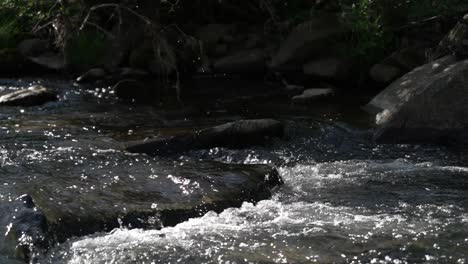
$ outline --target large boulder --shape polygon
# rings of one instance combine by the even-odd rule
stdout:
[[[433,59],[439,58],[443,56],[452,54],[458,57],[468,57],[468,13],[456,25],[440,42],[433,55]]]
[[[179,153],[196,149],[207,149],[215,147],[241,148],[253,145],[263,144],[267,139],[275,137],[282,137],[284,133],[284,127],[281,122],[271,119],[259,119],[255,120],[243,120],[232,122],[217,126],[193,132],[185,135],[181,135],[165,138],[158,138],[141,142],[134,142],[129,144],[126,149],[130,152],[140,153],[144,153],[152,155],[158,155]]]
[[[376,121],[378,128],[375,137],[377,141],[387,143],[433,142],[437,140],[444,140],[466,141],[468,137],[468,85],[468,60],[459,61],[453,56],[446,56],[434,62],[429,63],[417,68],[394,82],[371,101],[367,106],[370,111],[377,114]]]
[[[261,49],[254,49],[252,50],[241,51],[236,53],[219,59],[214,63],[213,67],[215,72],[228,73],[253,73],[264,72],[266,68],[264,51]]]
[[[285,41],[281,44],[279,49],[272,59],[271,67],[276,70],[290,69],[295,67],[302,68],[302,64],[314,57],[322,56],[331,51],[330,47],[348,31],[340,22],[336,15],[329,14],[327,15],[318,16],[308,21],[301,24],[294,28]]]
[[[57,238],[60,242],[73,236],[81,236],[99,232],[107,232],[119,227],[138,228],[160,228],[164,226],[173,226],[192,217],[198,217],[211,210],[219,212],[227,208],[239,206],[245,201],[256,202],[270,197],[272,189],[282,183],[280,176],[275,169],[265,165],[237,165],[214,162],[187,162],[183,165],[175,167],[172,163],[159,165],[160,170],[151,175],[140,174],[131,176],[127,175],[116,176],[109,181],[97,175],[84,179],[68,175],[50,181],[38,182],[39,188],[32,187],[24,190],[32,197],[37,208],[41,210],[47,222],[50,238]],[[63,186],[73,186],[73,188],[63,188]]]
[[[29,88],[20,90],[4,95],[0,97],[0,105],[15,106],[30,106],[41,105],[46,103],[50,101],[54,101],[58,99],[56,92],[48,88],[41,86],[37,85]]]
[[[372,66],[369,72],[370,77],[376,82],[385,84],[389,84],[403,75],[426,62],[425,49],[424,47],[408,47],[396,51],[382,61]]]

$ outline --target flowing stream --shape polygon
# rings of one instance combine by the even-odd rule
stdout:
[[[93,188],[103,188],[121,179],[140,175],[162,177],[165,168],[208,161],[242,164],[269,164],[277,168],[285,184],[276,189],[272,197],[255,204],[245,202],[240,208],[230,208],[219,213],[211,212],[170,227],[159,229],[130,229],[124,228],[72,238],[51,248],[35,259],[36,263],[315,263],[466,263],[468,254],[468,165],[464,152],[439,146],[395,145],[378,145],[372,142],[371,119],[359,110],[359,105],[314,108],[297,112],[265,107],[258,111],[191,111],[163,111],[150,107],[119,103],[107,89],[86,90],[73,87],[68,81],[42,81],[61,91],[60,100],[40,107],[0,107],[0,263],[24,263],[16,258],[8,228],[15,217],[14,200],[21,195],[50,186],[63,192],[77,187],[68,184],[67,177],[79,177],[84,180],[96,174],[102,179],[81,190],[84,198]],[[122,142],[154,135],[179,133],[189,129],[234,120],[242,117],[273,117],[286,123],[287,139],[273,140],[268,145],[241,150],[217,148],[190,152],[172,157],[151,157],[141,154],[130,154],[121,150]],[[0,80],[0,94],[39,82],[27,80]],[[194,188],[193,183],[181,182],[181,188],[188,193]],[[92,196],[85,198],[99,205]]]

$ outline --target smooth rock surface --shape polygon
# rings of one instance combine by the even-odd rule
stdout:
[[[468,89],[468,60],[458,62],[454,56],[447,56],[417,68],[396,81],[378,95],[367,105],[367,109],[376,114],[376,122],[379,128],[375,136],[377,141],[387,143],[434,142],[438,140],[447,141],[466,141],[468,137]]]
[[[325,58],[314,60],[309,62],[303,66],[304,75],[308,76],[324,78],[336,80],[342,80],[346,79],[349,75],[349,70],[350,68],[347,62],[343,59],[332,57]]]
[[[79,83],[93,82],[104,79],[106,76],[106,72],[104,69],[100,68],[93,68],[82,74],[81,76],[77,77],[76,82]]]
[[[270,66],[274,69],[280,69],[289,68],[290,66],[299,65],[301,68],[303,63],[315,56],[322,56],[330,50],[330,45],[334,44],[340,37],[344,35],[347,31],[341,24],[336,16],[332,15],[324,15],[322,16],[318,16],[306,22],[299,25],[293,30],[282,44],[276,54],[274,55]]]
[[[198,217],[211,210],[220,211],[229,207],[240,206],[244,201],[255,202],[270,197],[272,188],[282,183],[280,176],[276,170],[266,165],[237,165],[214,162],[193,162],[178,166],[161,166],[153,175],[123,175],[117,176],[103,187],[97,188],[88,187],[101,184],[101,179],[97,175],[90,178],[71,177],[66,175],[51,182],[44,182],[40,184],[41,188],[31,188],[26,190],[34,200],[35,205],[43,212],[52,235],[61,241],[72,236],[78,236],[103,231],[108,231],[121,226],[132,228],[159,228],[163,226],[174,225],[184,221],[191,217]],[[64,190],[63,186],[73,186]]]
[[[129,144],[125,149],[130,152],[143,153],[154,155],[158,155],[179,153],[195,149],[207,149],[215,147],[240,148],[255,145],[263,144],[267,139],[275,137],[282,137],[284,133],[284,127],[281,122],[271,119],[259,119],[255,120],[242,120],[221,125],[205,129],[184,135],[175,136],[167,138],[159,138],[145,141],[141,141]]]
[[[47,88],[42,86],[37,85],[29,88],[20,90],[4,95],[0,97],[0,105],[17,106],[30,106],[41,105],[50,101],[54,101],[58,99],[57,97],[57,93]]]
[[[461,21],[457,23],[453,29],[441,40],[435,52],[433,55],[433,59],[436,59],[446,55],[454,55],[458,57],[462,57],[464,58],[468,57],[468,24],[467,19],[468,13]]]
[[[304,91],[301,95],[294,96],[291,101],[298,104],[311,102],[324,97],[330,96],[334,94],[334,90],[330,88],[316,88],[312,89],[308,89]]]

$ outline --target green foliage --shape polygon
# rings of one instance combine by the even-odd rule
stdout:
[[[21,31],[17,21],[13,19],[10,19],[4,18],[0,20],[0,49],[4,49],[11,48],[15,47],[17,43],[20,36]]]
[[[55,1],[51,0],[0,0],[0,48],[10,48],[15,47],[18,42],[29,32],[33,29],[33,27],[42,21],[46,21],[50,15],[49,11]]]
[[[351,39],[347,44],[346,52],[351,55],[362,59],[362,63],[367,64],[377,60],[382,57],[386,50],[388,48],[392,38],[390,32],[388,32],[383,24],[382,15],[374,5],[375,1],[369,0],[359,0],[357,1],[342,1],[340,2],[342,13],[342,22],[349,27],[352,33],[351,35]]]

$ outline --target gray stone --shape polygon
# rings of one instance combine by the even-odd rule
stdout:
[[[325,97],[331,96],[334,94],[334,90],[330,88],[316,88],[312,89],[308,89],[304,91],[301,95],[294,96],[291,101],[296,104],[306,103],[314,101],[321,99]]]
[[[0,97],[0,105],[17,106],[30,106],[41,105],[50,101],[54,101],[58,99],[57,97],[57,93],[45,87],[36,85],[29,88],[20,90],[4,95]]]
[[[89,70],[77,78],[76,81],[78,83],[84,83],[93,82],[104,79],[105,78],[107,74],[105,70],[101,68],[94,68]]]
[[[166,138],[158,138],[150,140],[129,143],[126,150],[130,152],[139,153],[145,153],[151,155],[159,155],[181,153],[191,150],[200,149],[207,149],[215,147],[242,148],[265,143],[269,139],[275,137],[282,137],[284,133],[284,127],[281,122],[271,119],[260,119],[256,120],[242,120],[221,125],[205,129],[184,135],[180,135]]]
[[[124,175],[103,185],[104,178],[96,176],[90,177],[85,180],[67,175],[57,178],[52,181],[37,179],[39,188],[30,188],[25,190],[33,199],[35,204],[42,212],[49,226],[50,237],[63,241],[73,236],[81,236],[99,232],[107,232],[119,227],[138,228],[160,228],[164,226],[172,226],[187,220],[192,217],[198,217],[212,210],[219,212],[230,207],[240,206],[244,201],[255,202],[271,197],[271,189],[282,183],[280,176],[276,170],[266,165],[242,165],[226,164],[215,162],[188,162],[176,167],[172,164],[160,164],[155,170],[153,175],[138,174],[131,177]],[[74,186],[74,188],[68,188],[64,192],[64,186]],[[89,188],[95,184],[98,188]]]
[[[349,75],[349,70],[350,68],[346,61],[342,59],[333,57],[324,58],[311,61],[303,66],[303,70],[305,75],[309,76],[318,77],[336,80],[342,80],[346,79]]]
[[[241,51],[232,55],[227,56],[219,59],[215,62],[213,68],[215,72],[230,73],[245,73],[260,72],[264,72],[266,68],[264,51],[260,49],[255,49],[253,50]]]
[[[457,23],[453,29],[441,40],[436,50],[433,55],[432,54],[433,59],[437,59],[443,56],[452,54],[458,57],[468,57],[468,24],[465,20],[466,15],[461,21]]]
[[[339,22],[338,16],[332,15],[324,15],[322,16],[318,16],[306,22],[299,25],[295,28],[293,30],[282,44],[276,54],[274,55],[270,66],[274,69],[281,69],[296,65],[301,65],[307,61],[314,57],[321,56],[330,51],[330,46],[336,42],[341,37],[349,31]]]
[[[371,101],[366,108],[376,114],[376,123],[378,127],[375,137],[377,141],[387,143],[404,143],[433,142],[441,140],[467,141],[468,137],[468,86],[468,60],[459,61],[453,56],[446,56],[434,62],[429,63],[415,69],[394,82]]]
[[[414,47],[410,48],[404,48],[396,51],[379,63],[375,64],[369,71],[369,75],[374,81],[385,84],[389,84],[393,81],[417,67],[420,66],[426,62],[425,50],[424,47]]]
[[[29,60],[45,68],[52,70],[61,70],[65,69],[65,61],[63,56],[59,54],[51,53],[49,52],[36,57],[28,57]]]

